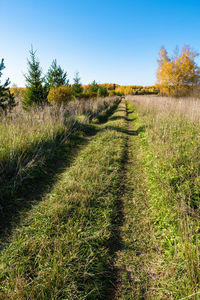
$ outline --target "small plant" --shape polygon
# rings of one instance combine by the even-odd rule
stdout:
[[[53,87],[50,89],[47,99],[48,97],[48,102],[53,105],[58,105],[58,106],[62,105],[66,105],[68,103],[72,100],[72,88],[69,86],[61,86],[59,87]]]

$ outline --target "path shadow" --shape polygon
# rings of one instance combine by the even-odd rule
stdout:
[[[121,132],[126,134],[126,140],[124,148],[123,156],[121,162],[121,168],[120,173],[119,184],[116,200],[114,204],[114,208],[111,217],[111,224],[110,237],[107,242],[108,251],[110,259],[108,266],[109,279],[105,280],[105,288],[103,292],[103,299],[107,300],[118,299],[118,294],[120,287],[121,270],[114,264],[117,259],[118,252],[123,250],[126,246],[123,241],[121,228],[125,222],[124,207],[124,197],[126,193],[127,177],[127,171],[129,159],[129,136],[136,136],[145,131],[145,126],[141,126],[136,130],[130,130],[115,126],[106,126],[103,130],[107,129],[116,131]],[[115,120],[120,119],[124,119],[130,123],[136,119],[129,119],[128,115],[134,111],[128,110],[126,103],[126,117],[116,117],[114,116],[109,119]]]
[[[119,132],[121,132],[131,136],[136,136],[140,134],[138,133],[145,132],[145,126],[141,126],[136,130],[130,130],[115,126],[107,126],[102,130],[108,130],[106,129],[113,130]]]
[[[119,110],[118,108],[118,112],[126,112],[126,109],[120,108]]]
[[[120,275],[119,274],[119,270],[114,264],[118,251],[122,251],[125,246],[122,237],[121,227],[123,226],[125,220],[124,209],[123,198],[125,194],[126,188],[127,173],[128,151],[128,136],[127,136],[122,159],[121,160],[121,168],[120,172],[121,174],[119,180],[119,186],[117,190],[116,200],[114,204],[114,208],[111,217],[111,224],[110,237],[107,242],[108,252],[109,250],[110,264],[109,268],[110,274],[110,282],[106,282],[105,286],[104,295],[104,299],[107,300],[115,299],[115,296],[119,282]]]
[[[114,105],[109,108],[109,109],[102,113],[97,116],[97,119],[99,124],[103,124],[107,122],[111,115],[114,113],[118,106],[121,101],[122,100],[117,100],[119,101],[116,101]]]
[[[24,214],[28,212],[31,208],[43,199],[44,195],[50,191],[58,179],[58,175],[64,172],[68,168],[69,168],[77,156],[80,150],[88,144],[90,140],[89,137],[95,136],[98,131],[91,125],[76,124],[79,128],[79,130],[70,135],[62,145],[57,145],[57,149],[54,149],[54,153],[49,156],[47,155],[45,162],[41,159],[35,167],[31,170],[31,174],[20,182],[12,181],[1,189],[0,216],[0,246],[4,243],[11,233],[14,228],[19,224]],[[51,144],[50,140],[45,142],[46,150],[56,146]]]
[[[124,116],[113,116],[109,119],[112,121],[121,120],[119,119],[127,121],[128,122],[132,122],[136,120],[136,118],[130,119]]]
[[[128,110],[127,111],[127,115],[131,114],[135,111],[131,109],[130,109]]]

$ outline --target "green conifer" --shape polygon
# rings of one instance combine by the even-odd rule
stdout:
[[[54,59],[47,73],[46,78],[46,83],[49,90],[52,87],[56,87],[64,85],[69,85],[69,80],[67,80],[67,73],[62,69],[60,65],[57,65],[57,63],[56,59]]]
[[[0,107],[4,112],[11,111],[13,107],[17,106],[16,105],[15,99],[13,94],[10,92],[9,87],[10,82],[9,77],[5,82],[4,84],[1,84],[1,79],[0,82]],[[2,70],[5,69],[4,60],[3,58],[0,63],[0,78],[2,75]]]
[[[80,79],[79,74],[78,71],[75,75],[74,79],[73,77],[74,83],[72,87],[72,92],[73,96],[78,97],[76,98],[80,97],[83,91],[83,88],[81,82],[81,77]]]
[[[39,61],[36,57],[36,51],[34,51],[31,47],[30,54],[30,60],[28,60],[28,74],[25,75],[26,83],[26,89],[22,103],[24,108],[28,108],[29,106],[40,105],[44,104],[47,100],[46,101],[47,95],[47,93],[44,86],[44,77],[42,77],[42,72]]]

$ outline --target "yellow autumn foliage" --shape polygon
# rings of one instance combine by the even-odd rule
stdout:
[[[154,94],[158,94],[159,92],[159,87],[154,85],[155,86],[145,86],[137,85],[121,86],[117,84],[105,83],[103,84],[97,84],[101,87],[106,87],[106,88],[108,92],[109,96],[122,95],[122,96],[127,95],[139,95]],[[90,85],[83,85],[84,91],[83,95],[88,93],[88,88],[89,90]],[[88,96],[90,96],[89,94]]]
[[[133,93],[133,88],[129,86],[118,86],[115,90],[116,93],[119,93],[123,95],[130,95],[128,94],[132,95]]]
[[[47,98],[49,103],[53,105],[65,105],[70,101],[72,100],[72,88],[69,86],[60,86],[58,87],[52,87],[50,90]]]
[[[16,98],[22,98],[23,97],[26,90],[26,88],[20,87],[11,87],[10,89],[11,93],[13,93]]]
[[[191,50],[190,46],[184,46],[180,54],[176,53],[174,57],[170,58],[169,57],[165,48],[162,47],[159,54],[160,58],[158,62],[159,66],[157,73],[158,84],[160,89],[161,94],[169,96],[186,96],[190,94],[194,89],[198,85],[200,77],[200,69],[195,62],[195,58],[198,54]]]

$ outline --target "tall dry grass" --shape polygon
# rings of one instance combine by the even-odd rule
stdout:
[[[115,232],[113,228],[118,210],[120,176],[126,138],[122,131],[113,129],[125,128],[125,106],[123,102],[120,107],[108,122],[89,126],[95,130],[96,134],[90,139],[88,144],[80,150],[75,159],[58,177],[56,181],[48,192],[44,194],[41,201],[35,205],[24,217],[7,242],[0,254],[0,299],[25,299],[106,299],[115,281],[115,272],[113,272],[113,255],[109,249]]]
[[[138,108],[141,108],[141,110],[145,110],[148,113],[155,113],[157,116],[161,114],[170,116],[174,115],[178,118],[186,118],[192,121],[199,121],[200,119],[200,100],[197,98],[178,98],[155,96],[127,96],[128,99],[132,101],[136,104]]]
[[[76,101],[70,103],[64,107],[57,107],[46,106],[41,109],[36,108],[29,111],[25,111],[19,106],[14,109],[12,113],[6,116],[1,115],[0,128],[0,199],[2,202],[5,194],[4,192],[7,188],[7,184],[9,185],[12,183],[14,190],[17,183],[21,183],[24,179],[32,175],[32,171],[40,165],[41,169],[46,160],[53,158],[56,150],[67,138],[73,132],[79,129],[80,124],[88,124],[91,119],[110,106],[115,102],[116,98],[110,98],[104,99],[100,98],[95,101],[93,100],[84,101],[80,102]]]
[[[193,98],[187,98],[179,99],[163,97],[149,96],[134,96],[128,98],[134,105],[139,115],[140,122],[145,126],[145,133],[140,134],[143,150],[145,163],[149,178],[149,193],[151,208],[154,213],[154,223],[157,230],[158,241],[161,243],[162,249],[165,255],[165,262],[160,269],[165,272],[166,281],[158,283],[166,290],[167,290],[174,300],[180,297],[187,296],[200,290],[200,270],[199,266],[200,244],[200,133],[200,100]]]

